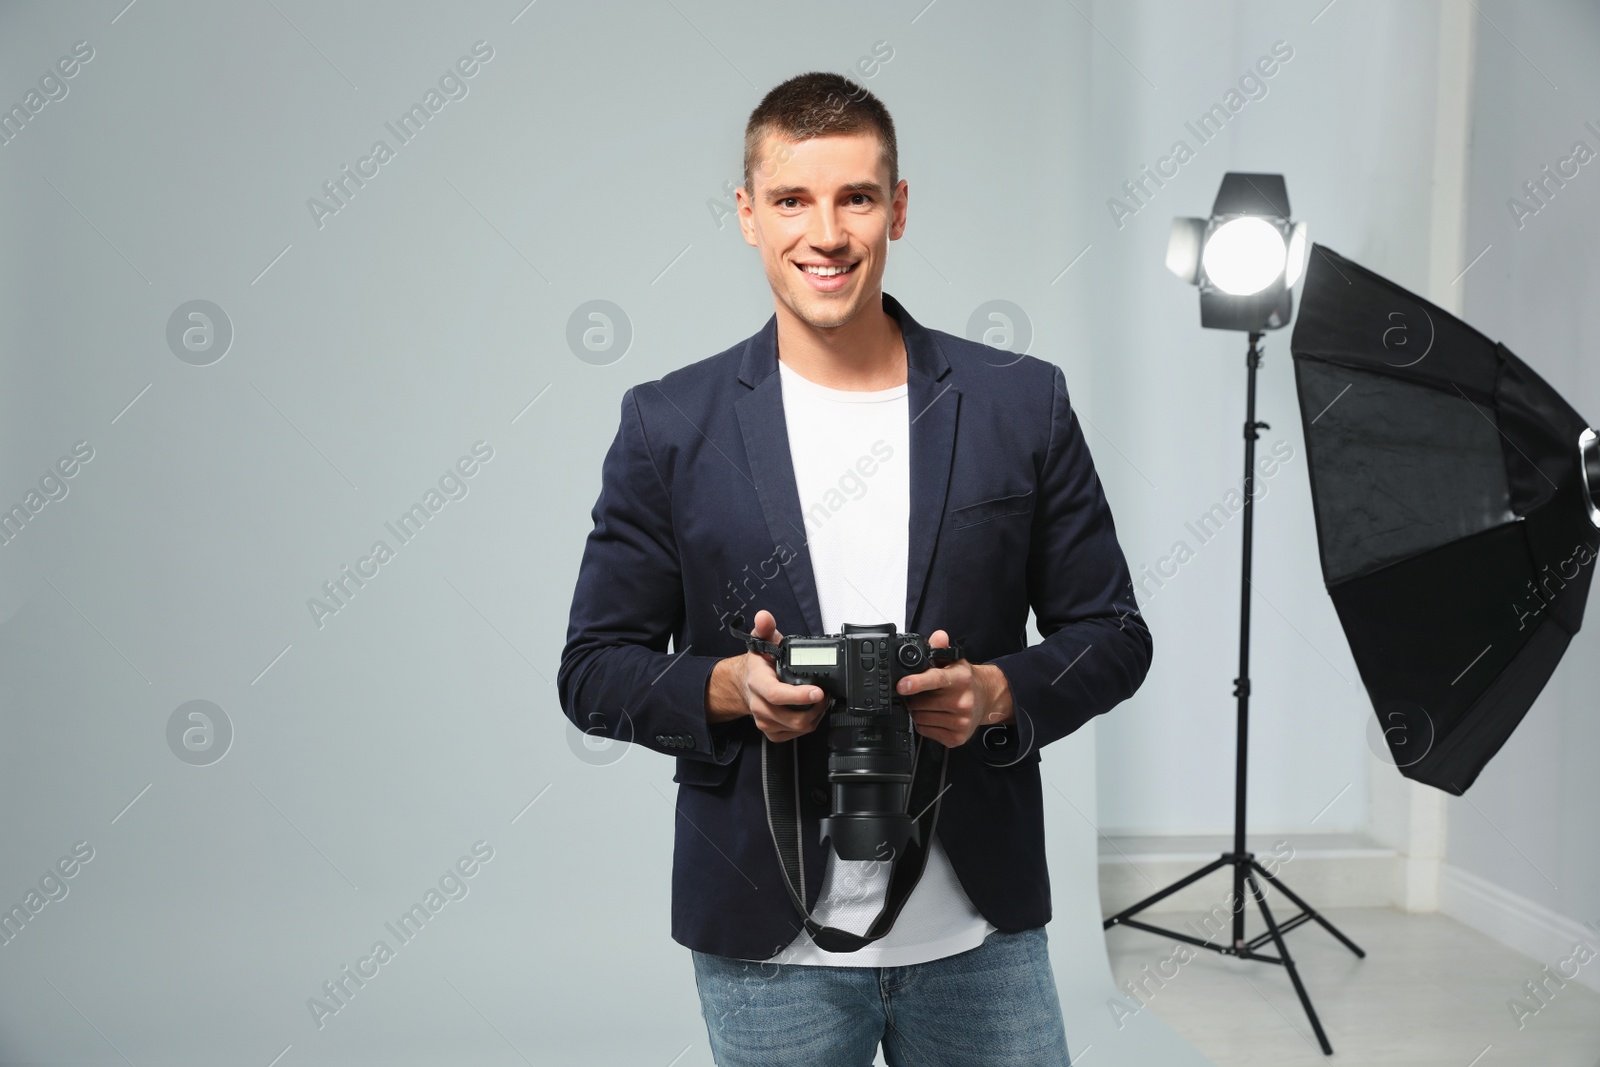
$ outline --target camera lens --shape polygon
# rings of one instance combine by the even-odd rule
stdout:
[[[922,663],[923,655],[919,647],[913,644],[904,644],[899,647],[898,658],[905,667],[915,667]]]
[[[827,780],[833,795],[832,811],[820,822],[821,838],[843,860],[885,860],[885,847],[893,856],[902,853],[915,825],[907,812],[909,792],[913,780],[915,743],[910,718],[904,714],[845,714],[836,718],[830,726]]]

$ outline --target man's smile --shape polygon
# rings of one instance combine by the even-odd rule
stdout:
[[[849,278],[859,265],[858,261],[847,263],[801,263],[795,264],[806,277],[809,284],[815,291],[824,292],[840,291],[847,283]]]

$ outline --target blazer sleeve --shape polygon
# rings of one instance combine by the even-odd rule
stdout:
[[[1146,676],[1152,657],[1152,639],[1137,605],[1127,562],[1116,536],[1112,515],[1068,395],[1064,374],[1058,365],[1054,370],[1050,437],[1039,481],[1039,500],[1032,529],[1027,567],[1027,590],[1043,642],[988,661],[1002,670],[1009,684],[1015,708],[1014,722],[981,728],[968,743],[984,762],[1003,767],[1064,736],[1133,695]]]
[[[704,706],[712,669],[722,656],[666,652],[670,638],[680,645],[685,609],[680,564],[668,490],[651,455],[634,387],[623,395],[618,431],[603,461],[601,491],[591,513],[593,523],[580,564],[556,685],[562,710],[579,730],[678,756],[724,764],[732,762],[744,740],[729,724],[709,724]]]

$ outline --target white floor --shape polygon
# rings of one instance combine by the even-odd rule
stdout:
[[[1148,984],[1148,1009],[1220,1067],[1293,1067],[1333,1062],[1414,1067],[1596,1067],[1600,1062],[1600,994],[1571,981],[1559,988],[1551,981],[1543,1007],[1519,1023],[1508,1003],[1513,997],[1535,1007],[1523,983],[1543,976],[1544,961],[1531,960],[1448,918],[1435,914],[1409,914],[1386,908],[1328,909],[1327,918],[1368,953],[1358,959],[1317,925],[1308,923],[1285,936],[1336,1055],[1323,1057],[1285,971],[1274,964],[1243,961],[1198,949],[1192,962],[1167,965],[1165,985]],[[1119,986],[1172,956],[1176,941],[1124,927],[1106,934],[1113,972]],[[1200,914],[1168,913],[1148,916],[1150,923],[1182,931],[1186,920],[1199,921]],[[1264,928],[1254,914],[1247,929],[1251,937]]]

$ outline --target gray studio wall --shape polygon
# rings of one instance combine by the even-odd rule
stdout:
[[[1035,354],[1063,365],[1135,572],[1189,539],[1197,551],[1146,605],[1157,651],[1146,687],[1088,734],[1099,766],[1073,750],[1045,754],[1057,912],[1093,908],[1088,819],[1123,832],[1225,832],[1231,822],[1238,521],[1203,547],[1184,528],[1239,482],[1243,338],[1199,328],[1196,295],[1160,267],[1171,216],[1205,213],[1226,169],[1280,170],[1314,238],[1419,291],[1427,286],[1437,7],[1364,2],[981,5],[953,0],[824,5],[778,24],[732,2],[341,4],[110,2],[0,6],[0,104],[15,102],[82,39],[96,50],[14,143],[0,145],[0,311],[6,324],[0,503],[9,508],[81,440],[95,453],[0,558],[1,904],[17,900],[81,840],[95,853],[0,957],[0,1058],[265,1063],[427,1062],[462,1061],[464,1033],[483,1062],[671,1063],[709,1063],[686,953],[667,938],[672,761],[637,748],[587,748],[558,711],[553,684],[574,577],[622,391],[748,336],[771,314],[758,258],[723,215],[726,182],[738,183],[742,122],[765,88],[805,68],[850,69],[884,40],[894,52],[866,81],[895,111],[912,202],[908,239],[892,247],[886,284],[924,324],[960,333],[988,300],[1022,308]],[[1594,337],[1594,196],[1585,176],[1513,239],[1503,201],[1594,116],[1592,8],[1571,4],[1540,20],[1508,2],[1483,6],[1562,86],[1557,95],[1491,32],[1480,37],[1469,245],[1496,247],[1466,278],[1469,315],[1590,410],[1582,355]],[[1293,445],[1258,514],[1252,826],[1286,832],[1366,826],[1370,711],[1319,575],[1285,329],[1270,336],[1261,387],[1262,446]],[[1525,726],[1451,818],[1450,860],[1576,918],[1600,913],[1594,852],[1573,849],[1595,809],[1592,663],[1580,641]],[[495,850],[427,931],[319,1031],[304,1005],[480,840]],[[1295,57],[1120,229],[1105,203],[1282,39]],[[411,142],[319,227],[305,206],[480,39],[495,53]],[[495,450],[428,526],[320,628],[306,606],[480,440]],[[204,368],[180,361],[166,339],[172,312],[197,298],[221,305],[235,332],[227,356]],[[584,363],[566,340],[574,311],[601,298],[623,308],[633,336],[613,363]],[[193,699],[215,702],[232,728],[225,759],[186,765],[169,735],[174,711]],[[1098,981],[1056,958],[1075,989]]]
[[[1465,277],[1467,317],[1476,327],[1514,350],[1591,421],[1600,419],[1600,304],[1600,161],[1589,161],[1563,187],[1548,186],[1548,202],[1541,207],[1524,192],[1524,183],[1541,178],[1581,141],[1600,152],[1600,81],[1593,60],[1600,51],[1600,9],[1591,3],[1526,4],[1483,2],[1484,13],[1498,29],[1481,30],[1476,54],[1467,213],[1468,255],[1484,255]],[[1586,629],[1577,636],[1540,699],[1466,797],[1450,800],[1447,862],[1573,921],[1600,924],[1600,855],[1594,828],[1600,817],[1600,720],[1594,713],[1600,673],[1592,599]],[[1539,210],[1530,216],[1512,210],[1512,198]]]
[[[0,7],[0,100],[18,100],[82,40],[94,51],[0,155],[0,311],[6,324],[0,499],[19,502],[80,441],[87,457],[0,557],[2,901],[20,900],[61,862],[65,886],[0,953],[0,1059],[178,1063],[541,1062],[708,1064],[687,953],[668,939],[672,761],[633,746],[587,747],[558,709],[553,684],[579,558],[624,389],[722,349],[759,328],[772,311],[757,256],[719,216],[725,181],[738,181],[743,120],[767,87],[805,68],[851,69],[882,40],[894,53],[867,81],[895,110],[911,192],[910,236],[892,251],[886,285],[927,325],[962,333],[982,303],[1003,298],[1024,309],[1034,353],[1063,364],[1084,412],[1095,409],[1090,261],[1062,273],[1102,224],[1089,159],[1091,107],[1106,107],[1089,26],[1068,7],[834,3],[778,23],[731,3],[225,4],[119,1]],[[1090,733],[1048,759],[1057,916],[1087,919],[1058,961],[1064,991],[1107,984],[1093,870],[1094,780]],[[307,1005],[440,881],[456,898],[320,1028]],[[632,338],[596,366],[568,344],[569,319],[593,299],[623,308]],[[481,40],[492,52],[409,144],[385,130]],[[306,203],[384,137],[395,151],[338,212],[316,219]],[[219,306],[233,337],[197,354],[169,341],[170,319],[195,299]],[[382,538],[395,552],[336,613],[318,620],[307,605]],[[437,486],[449,494],[420,535],[402,545],[386,527]],[[191,700],[210,702],[210,741],[189,717]],[[1171,624],[1158,658],[1181,645]],[[1107,1041],[1108,1063],[1133,1047]]]
[[[1239,595],[1239,517],[1205,543],[1188,526],[1240,487],[1245,390],[1244,336],[1200,328],[1197,294],[1161,266],[1172,216],[1208,214],[1223,172],[1234,170],[1284,173],[1294,217],[1308,221],[1312,238],[1414,289],[1427,289],[1439,18],[1438,5],[1319,0],[1306,3],[1095,5],[1095,142],[1084,154],[1094,192],[1084,279],[1093,295],[1093,442],[1135,577],[1156,572],[1141,595],[1157,646],[1152,671],[1140,693],[1099,725],[1100,819],[1106,833],[1224,833],[1231,832]],[[1376,761],[1367,743],[1372,711],[1321,578],[1286,328],[1268,334],[1259,386],[1260,456],[1280,445],[1293,454],[1266,482],[1256,513],[1252,662],[1250,826],[1261,833],[1363,829],[1368,823],[1368,774],[1395,774]],[[1187,128],[1279,42],[1292,49],[1216,136],[1203,146]],[[1106,202],[1183,139],[1195,155],[1118,226]],[[1192,557],[1164,564],[1182,541]]]

